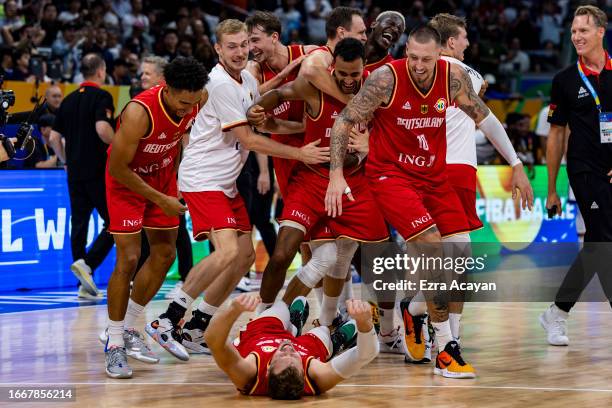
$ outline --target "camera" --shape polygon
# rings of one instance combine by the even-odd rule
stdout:
[[[0,133],[0,143],[6,152],[9,158],[12,159],[16,154],[17,150],[23,149],[25,145],[32,137],[33,128],[28,122],[23,122],[17,131],[15,136],[18,141],[14,144],[4,134]],[[6,90],[0,89],[0,127],[6,125],[8,118],[8,109],[15,104],[16,98],[13,90]],[[3,80],[0,76],[0,87],[3,81]],[[39,104],[38,102],[34,110],[38,109]]]

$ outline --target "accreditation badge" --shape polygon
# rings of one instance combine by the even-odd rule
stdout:
[[[612,112],[601,112],[599,115],[600,137],[600,143],[612,143]]]

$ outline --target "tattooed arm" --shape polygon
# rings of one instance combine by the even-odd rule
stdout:
[[[347,105],[336,120],[332,129],[330,142],[331,152],[330,180],[325,200],[326,210],[331,217],[342,214],[342,199],[348,186],[343,175],[343,165],[352,127],[357,124],[369,122],[378,107],[390,101],[395,85],[395,77],[389,67],[382,67],[371,74],[367,79],[356,96]],[[347,194],[348,200],[355,201],[349,189]]]
[[[495,147],[512,167],[512,196],[515,200],[519,191],[520,193],[523,209],[532,208],[534,199],[532,188],[524,171],[523,166],[516,153],[511,143],[503,126],[478,95],[474,91],[470,78],[466,71],[461,67],[455,64],[451,64],[450,73],[450,97],[462,111],[466,113],[473,120]]]

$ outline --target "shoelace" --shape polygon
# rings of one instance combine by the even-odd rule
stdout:
[[[553,324],[551,330],[554,334],[561,335],[565,336],[566,334],[567,327],[566,326],[566,321],[563,319],[558,318],[553,321]]]
[[[108,355],[109,366],[118,366],[122,368],[127,364],[127,359],[126,354],[123,348],[117,347],[112,347],[107,351]]]
[[[467,365],[463,359],[460,353],[460,347],[457,343],[455,347],[448,347],[444,350],[452,356],[455,361],[461,366]]]
[[[394,338],[391,342],[387,342],[386,344],[390,349],[398,348],[401,343],[401,337],[398,332],[399,328],[398,326],[398,329],[394,329],[389,336],[394,336]]]

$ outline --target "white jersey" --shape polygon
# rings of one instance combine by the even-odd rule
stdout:
[[[246,70],[241,71],[241,82],[236,81],[225,70],[221,64],[217,64],[212,70],[206,88],[208,92],[208,102],[200,109],[190,133],[189,143],[185,150],[179,169],[179,189],[186,192],[221,191],[231,198],[237,195],[236,181],[248,155],[248,150],[244,149],[230,130],[235,127],[247,124],[246,112],[259,95],[257,89],[257,80]]]
[[[474,137],[476,129],[475,123],[468,115],[458,108],[451,105],[446,111],[446,121],[447,147],[446,162],[449,164],[466,164],[476,168],[477,164],[476,146]],[[484,83],[483,77],[476,71],[459,60],[455,58],[447,56],[442,56],[441,58],[451,63],[461,66],[469,74],[475,93],[479,93]]]

